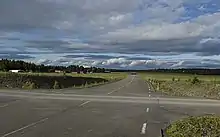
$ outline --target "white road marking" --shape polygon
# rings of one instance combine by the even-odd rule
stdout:
[[[205,115],[215,115],[215,113],[204,112]]]
[[[10,102],[7,104],[3,104],[5,105],[0,106],[0,108],[3,108],[9,106],[9,104],[11,104],[15,103],[21,100],[16,100],[11,102]]]
[[[147,123],[144,123],[141,130],[141,134],[146,134]]]
[[[87,101],[83,103],[78,106],[81,107],[91,102],[92,101]]]
[[[135,77],[133,77],[132,80],[125,85],[122,86],[116,89],[115,89],[112,91],[106,94],[109,95],[117,91],[118,91],[126,86],[130,85],[133,81]]]
[[[160,124],[162,122],[158,121],[152,121],[148,123],[155,124]]]
[[[38,110],[63,110],[60,108],[33,108],[31,109]]]
[[[147,108],[146,112],[149,112],[149,108]]]
[[[150,93],[149,96],[150,97],[151,97]]]
[[[117,91],[118,90],[114,90],[110,92],[107,94],[109,95]]]
[[[0,137],[6,137],[21,131],[33,126],[34,126],[40,123],[44,122],[48,120],[48,118],[45,118],[41,120],[30,124],[21,128],[18,129],[11,132],[7,133]]]
[[[3,108],[8,106],[8,104],[7,104],[0,106],[0,108]]]
[[[92,95],[83,95],[69,94],[63,95],[50,93],[50,94],[41,93],[37,93],[23,92],[22,91],[18,93],[18,92],[7,91],[7,93],[0,90],[0,96],[5,97],[11,97],[26,98],[30,99],[55,100],[70,100],[79,101],[86,100],[100,102],[111,102],[130,103],[138,103],[149,104],[149,103],[153,104],[157,104],[157,100],[156,98],[142,97],[136,97],[120,96]],[[220,102],[219,100],[201,99],[194,99],[178,98],[160,97],[160,103],[164,105],[181,105],[200,106],[204,106],[202,107],[209,106],[218,107],[220,106]]]

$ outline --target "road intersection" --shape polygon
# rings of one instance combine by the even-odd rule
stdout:
[[[55,90],[54,91],[42,90],[31,91],[31,92],[19,90],[14,91],[10,90],[0,90],[0,137],[160,137],[161,135],[160,131],[173,121],[189,116],[213,114],[220,114],[220,110],[216,109],[220,106],[220,101],[216,100],[180,98],[170,97],[154,92],[151,86],[145,82],[138,76],[127,76],[129,77],[118,82],[92,88],[75,90],[71,89]]]

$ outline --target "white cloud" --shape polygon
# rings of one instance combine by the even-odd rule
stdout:
[[[136,60],[132,61],[129,65],[131,67],[137,66],[140,65],[144,65],[148,62],[145,60]]]
[[[129,61],[125,58],[114,58],[107,60],[101,63],[104,65],[108,65],[106,66],[111,65],[125,64],[129,63],[131,61]]]
[[[201,40],[200,39],[200,44],[204,44],[212,42],[210,43],[220,43],[220,39],[218,38],[205,38]]]
[[[118,41],[127,42],[137,40],[161,40],[176,39],[180,39],[193,37],[206,36],[213,36],[211,35],[218,33],[216,34],[220,35],[220,13],[215,13],[213,14],[203,15],[193,20],[181,23],[172,23],[152,24],[146,23],[146,24],[139,26],[134,26],[129,28],[117,30],[117,31],[110,32],[99,37],[98,38],[98,39],[102,38],[103,40],[112,41],[116,40]]]
[[[217,55],[220,53],[219,43],[220,31],[220,14],[217,10],[208,13],[206,6],[200,6],[214,1],[206,0],[197,1],[183,0],[21,0],[17,1],[5,0],[0,0],[0,40],[0,45],[2,49],[1,53],[5,53],[14,51],[23,52],[45,52],[45,54],[39,62],[59,64],[60,63],[64,65],[71,64],[93,65],[123,67],[134,67],[138,66],[149,67],[168,67],[174,65],[181,66],[192,63],[183,59],[189,58],[182,53],[197,53],[204,56]],[[171,61],[163,60],[150,60],[136,59],[130,60],[123,56],[118,58],[95,60],[85,58],[63,59],[58,58],[56,60],[52,59],[58,56],[51,53],[62,55],[66,53],[77,53],[79,52],[107,53],[146,54],[144,55],[159,53],[163,54],[173,52],[184,55],[182,62],[171,59]],[[198,7],[207,14],[198,11]],[[200,63],[200,67],[205,64]]]

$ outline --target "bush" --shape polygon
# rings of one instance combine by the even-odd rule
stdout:
[[[175,77],[174,78],[173,76],[172,81],[175,81]]]
[[[84,85],[85,88],[89,87],[89,84],[86,82]]]
[[[198,79],[199,78],[195,76],[195,78],[194,76],[191,82],[193,84],[199,83],[201,81]]]
[[[61,87],[59,83],[57,82],[59,81],[55,81],[53,87],[53,89],[60,89]]]
[[[24,83],[22,87],[24,89],[37,89],[38,87],[35,83],[27,81],[27,82]]]

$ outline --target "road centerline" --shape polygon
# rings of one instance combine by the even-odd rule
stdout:
[[[0,107],[1,108],[3,108],[8,106],[10,104],[5,104],[1,106]]]
[[[141,130],[141,134],[146,134],[147,122],[143,124]]]
[[[147,108],[146,110],[147,114],[149,112],[149,108]]]
[[[84,102],[83,103],[78,106],[81,107],[82,107],[86,105],[92,101],[86,101]]]
[[[42,119],[38,121],[25,126],[18,129],[5,134],[2,136],[0,137],[6,137],[21,131],[34,126],[40,123],[47,121],[49,118],[46,118]]]
[[[133,77],[131,81],[130,81],[126,84],[122,86],[121,86],[118,88],[111,91],[112,92],[107,93],[107,95],[111,95],[112,93],[116,92],[125,87],[129,85],[133,82],[135,77]]]

